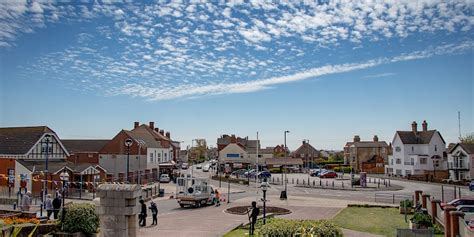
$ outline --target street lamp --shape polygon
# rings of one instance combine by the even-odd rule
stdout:
[[[266,192],[268,188],[269,187],[270,187],[269,183],[267,182],[267,178],[264,178],[263,181],[260,186],[263,192],[263,200],[262,198],[263,204],[263,224],[266,224]]]
[[[126,171],[126,181],[128,184],[129,180],[129,163],[130,147],[132,146],[133,142],[133,140],[129,138],[128,137],[125,141],[125,145],[127,148],[127,154]]]
[[[285,177],[284,179],[285,187],[285,191],[284,195],[280,195],[283,196],[280,198],[285,199],[287,199],[287,176],[286,165],[284,165],[284,173]],[[284,131],[284,140],[285,158],[288,158],[287,148],[286,141],[286,134],[291,132],[289,130],[285,130],[287,131]]]
[[[138,173],[137,182],[140,186],[141,184],[141,174],[142,176],[141,169],[141,150],[142,146],[146,146],[147,145],[146,142],[141,139],[137,139],[136,141],[138,145],[138,157],[137,155],[138,163]]]
[[[45,177],[43,187],[43,201],[44,203],[47,193],[48,183],[47,185],[48,179],[48,162],[49,148],[49,144],[51,136],[52,135],[47,134],[43,137],[45,137],[44,141],[46,145],[45,146],[45,168],[44,173]]]
[[[61,218],[62,230],[64,230],[64,220],[66,212],[65,209],[65,195],[66,183],[67,183],[69,179],[69,175],[64,169],[63,171],[60,175],[60,178],[63,183],[62,196],[62,216]]]

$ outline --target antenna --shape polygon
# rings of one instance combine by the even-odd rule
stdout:
[[[459,137],[462,137],[461,130],[461,120],[460,111],[458,111],[458,125],[459,133]]]

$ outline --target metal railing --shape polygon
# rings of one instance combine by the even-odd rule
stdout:
[[[390,203],[394,204],[404,200],[412,200],[413,202],[413,196],[411,195],[406,195],[387,193],[375,193],[374,196],[374,201],[377,202]]]

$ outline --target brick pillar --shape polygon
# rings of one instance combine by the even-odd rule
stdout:
[[[439,200],[431,200],[431,207],[432,213],[428,213],[432,216],[432,223],[435,224],[436,224],[437,212],[438,205],[436,205],[442,202]]]
[[[457,237],[451,235],[451,228],[452,230],[451,223],[451,219],[450,212],[455,211],[456,211],[456,208],[452,206],[445,206],[444,210],[444,214],[445,230],[445,237]]]
[[[422,201],[421,199],[422,203],[422,208],[427,208],[427,200],[429,200],[430,196],[431,195],[425,194],[422,195]]]
[[[459,224],[459,218],[464,219],[464,213],[459,211],[452,211],[450,212],[451,220],[451,236],[454,237],[459,236],[460,227]]]
[[[415,205],[419,203],[417,202],[421,201],[419,200],[419,196],[423,193],[421,190],[416,190],[415,193]]]

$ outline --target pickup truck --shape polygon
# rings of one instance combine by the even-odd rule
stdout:
[[[208,179],[189,177],[181,177],[177,178],[176,187],[176,198],[178,203],[182,208],[186,206],[200,207],[207,205],[213,205],[215,202],[215,196],[213,188],[209,185],[209,181]]]

